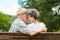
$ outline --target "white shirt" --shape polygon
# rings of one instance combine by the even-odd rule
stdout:
[[[30,32],[32,30],[36,31],[37,30],[42,30],[42,28],[46,26],[43,22],[39,22],[41,23],[33,23],[29,24],[27,28],[26,27],[27,32]]]

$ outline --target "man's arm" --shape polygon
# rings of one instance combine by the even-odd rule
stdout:
[[[16,24],[12,25],[9,31],[10,32],[17,32],[18,30],[18,25],[14,25]]]
[[[19,21],[15,20],[12,24],[10,28],[9,32],[17,32],[20,24]]]

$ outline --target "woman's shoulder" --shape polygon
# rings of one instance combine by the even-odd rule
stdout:
[[[44,22],[39,22],[40,24],[44,24]]]
[[[32,23],[30,24],[26,25],[28,26],[31,26],[35,24]]]
[[[40,22],[38,23],[42,26],[46,26],[44,22]]]

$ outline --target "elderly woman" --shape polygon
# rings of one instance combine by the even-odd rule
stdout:
[[[28,19],[30,23],[26,29],[29,33],[30,36],[31,34],[31,36],[41,32],[46,32],[47,30],[46,25],[42,22],[40,22],[38,21],[39,13],[36,9],[30,9],[28,12]]]

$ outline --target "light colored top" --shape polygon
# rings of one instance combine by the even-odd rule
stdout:
[[[46,29],[45,25],[46,26],[43,22],[38,23],[37,21],[37,23],[33,23],[29,24],[27,28],[26,27],[27,32],[34,31],[41,30],[45,27]]]
[[[12,24],[10,29],[9,32],[18,32],[18,31],[25,34],[30,34],[28,33],[32,30],[36,31],[37,30],[42,30],[42,28],[46,26],[45,25],[43,22],[37,23],[39,22],[28,24],[30,25],[26,25],[20,18],[17,18]]]
[[[26,34],[25,30],[26,26],[26,25],[20,18],[16,18],[18,19],[15,19],[11,26],[10,30],[8,31],[11,32],[18,32],[18,31],[22,33],[25,33]]]

